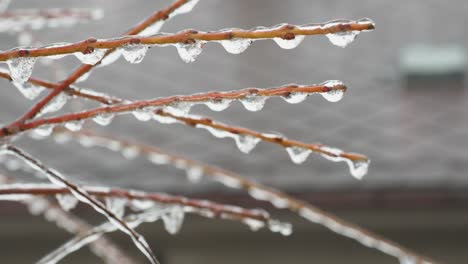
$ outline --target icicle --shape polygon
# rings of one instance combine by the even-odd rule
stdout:
[[[106,197],[105,199],[106,207],[118,217],[121,218],[125,215],[125,207],[127,203],[127,200],[123,198],[117,197]]]
[[[340,81],[336,80],[331,80],[323,83],[321,84],[331,89],[330,91],[322,93],[321,94],[324,98],[330,102],[337,102],[341,100],[344,96],[344,90],[340,89],[333,89],[337,86],[341,86],[345,85]]]
[[[105,49],[94,49],[89,53],[85,54],[81,52],[75,52],[74,54],[76,58],[80,60],[81,63],[86,64],[93,65],[100,61],[104,56],[107,50]]]
[[[236,144],[240,151],[247,154],[257,145],[260,140],[259,138],[248,135],[236,135],[238,136],[234,137]]]
[[[358,31],[346,31],[344,32],[339,32],[326,34],[326,36],[332,44],[339,47],[344,48],[354,41],[356,37],[360,32]]]
[[[68,99],[68,96],[64,93],[63,92],[59,94],[42,108],[41,113],[41,115],[44,114],[58,111],[59,110],[65,105]]]
[[[159,165],[168,164],[170,161],[170,157],[167,155],[154,153],[150,153],[147,157],[149,161],[155,164]]]
[[[207,106],[213,111],[222,111],[226,109],[231,105],[229,104],[233,101],[230,99],[213,99],[215,100],[211,100],[204,103]]]
[[[83,125],[85,120],[83,119],[81,120],[75,120],[66,122],[64,126],[69,130],[75,132],[81,130],[81,129]]]
[[[249,111],[258,111],[262,109],[264,107],[267,97],[263,96],[259,96],[252,94],[246,96],[240,100],[244,107]]]
[[[127,159],[130,160],[134,159],[139,155],[140,151],[138,147],[132,146],[127,146],[121,150],[122,155]]]
[[[197,56],[201,54],[204,43],[205,42],[199,41],[195,41],[195,43],[189,44],[184,44],[178,43],[173,45],[177,48],[179,55],[183,61],[187,63],[194,62]]]
[[[73,195],[67,194],[58,194],[57,193],[56,198],[62,209],[66,210],[64,211],[69,211],[76,207],[76,206],[78,203],[78,199],[76,199]]]
[[[307,93],[293,92],[292,92],[286,96],[282,96],[283,99],[287,102],[291,104],[295,104],[303,102],[306,99],[308,95]]]
[[[180,14],[183,14],[191,12],[196,5],[199,1],[200,0],[190,0],[172,12],[169,16],[170,18]]]
[[[268,226],[271,232],[278,232],[285,236],[288,236],[292,234],[292,225],[289,223],[285,223],[275,220],[271,220],[268,222]]]
[[[198,183],[202,179],[203,173],[204,172],[202,167],[198,166],[192,166],[186,169],[186,174],[189,181],[193,183]]]
[[[123,56],[127,61],[133,64],[136,64],[141,62],[145,56],[147,52],[149,47],[146,45],[141,45],[129,44],[131,45],[126,45],[120,49]]]
[[[234,38],[234,39],[227,40],[223,40],[219,41],[219,42],[228,53],[235,54],[239,54],[243,52],[250,46],[253,41],[249,39]],[[233,29],[229,29],[230,32]]]
[[[137,119],[140,121],[148,121],[152,119],[153,115],[153,111],[154,109],[150,107],[146,107],[148,108],[142,108],[134,110],[132,113],[135,117]]]
[[[303,35],[295,35],[293,39],[274,38],[273,40],[282,48],[285,49],[293,49],[295,48],[304,40],[305,36]]]
[[[23,96],[30,100],[33,100],[39,96],[41,92],[45,90],[46,89],[40,86],[36,86],[32,84],[27,82],[23,83],[20,83],[13,81],[14,86],[21,92]]]
[[[311,150],[295,146],[291,147],[287,147],[286,150],[288,153],[292,161],[296,164],[300,164],[304,162],[310,154],[312,152]]]
[[[367,174],[369,165],[370,165],[370,160],[358,160],[354,161],[350,159],[340,156],[343,152],[342,150],[325,146],[320,149],[331,154],[324,154],[326,153],[321,154],[323,157],[327,159],[332,161],[337,162],[343,161],[346,162],[349,168],[351,175],[355,178],[359,180],[360,180]]]
[[[93,116],[93,121],[98,124],[102,126],[106,126],[110,124],[112,121],[115,115],[112,113],[103,113],[99,114],[94,117]]]
[[[21,84],[26,82],[30,77],[32,73],[33,68],[36,61],[36,57],[20,57],[18,58],[8,59],[7,62],[10,71],[10,75],[13,81]]]
[[[54,127],[53,125],[46,124],[41,126],[40,126],[34,129],[33,132],[35,134],[41,137],[45,137],[50,136],[52,132]]]
[[[182,206],[176,205],[170,208],[169,212],[163,215],[162,218],[165,227],[168,233],[172,234],[173,235],[179,232],[180,229],[182,225],[184,218],[184,210]]]
[[[176,102],[178,103],[174,103],[164,108],[164,110],[175,115],[182,116],[187,116],[190,112],[191,108],[194,104],[191,102]]]

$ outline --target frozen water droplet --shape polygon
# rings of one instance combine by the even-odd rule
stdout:
[[[224,174],[217,174],[213,175],[213,177],[214,180],[221,183],[222,184],[227,187],[232,188],[238,189],[242,187],[242,185],[241,181],[240,181],[234,177],[231,177]]]
[[[285,236],[288,236],[292,234],[292,225],[289,223],[285,223],[275,220],[270,220],[268,223],[269,229],[273,232],[278,232]]]
[[[176,123],[179,121],[171,117],[160,115],[156,113],[155,112],[152,116],[153,119],[160,123],[165,124],[171,124]]]
[[[249,195],[253,198],[257,200],[266,201],[264,200],[269,200],[271,196],[269,192],[259,188],[255,187],[250,187],[248,190]]]
[[[291,146],[293,147],[287,147],[286,150],[288,153],[292,161],[296,164],[300,164],[304,162],[310,154],[312,152],[311,150],[295,146]]]
[[[41,92],[45,90],[45,88],[38,86],[36,86],[28,82],[23,83],[19,83],[14,81],[13,83],[14,85],[27,99],[32,100],[36,98],[40,95]]]
[[[140,121],[148,121],[152,119],[153,115],[153,109],[151,108],[141,108],[133,111],[132,113],[135,117],[137,119]]]
[[[354,41],[356,37],[359,33],[359,31],[346,31],[344,32],[339,32],[326,34],[326,36],[332,44],[339,47],[344,48]]]
[[[127,203],[127,200],[123,198],[117,197],[106,197],[105,201],[107,209],[108,209],[112,212],[118,217],[121,218],[124,216],[125,212],[125,207]]]
[[[93,121],[98,124],[102,126],[106,126],[110,124],[112,121],[114,117],[114,114],[112,113],[102,113],[100,114],[99,114],[94,117],[93,116]]]
[[[134,146],[127,146],[121,150],[122,155],[127,159],[130,160],[134,159],[139,155],[140,151],[138,147]]]
[[[197,56],[201,54],[204,43],[205,42],[199,41],[195,41],[195,43],[191,44],[184,44],[178,43],[174,45],[177,49],[179,55],[183,61],[187,63],[194,62]]]
[[[275,38],[273,39],[281,48],[286,49],[293,49],[295,48],[304,40],[305,36],[303,35],[297,35],[292,39]]]
[[[319,214],[307,208],[304,207],[299,210],[299,215],[304,218],[314,223],[322,223],[323,221],[323,215],[321,214]]]
[[[94,49],[92,52],[85,54],[81,52],[75,52],[74,54],[76,58],[80,60],[81,63],[85,64],[94,65],[101,60],[104,56],[107,50],[105,49]]]
[[[249,111],[258,111],[262,109],[264,107],[267,97],[263,96],[259,96],[251,94],[246,96],[240,100],[244,107]]]
[[[63,210],[64,209],[65,211],[69,211],[76,207],[76,206],[78,203],[78,199],[73,196],[74,195],[66,194],[57,194],[56,196],[57,200]]]
[[[248,135],[239,135],[234,138],[237,146],[241,152],[248,154],[256,146],[260,140],[259,138]]]
[[[288,200],[278,196],[275,196],[271,197],[270,201],[275,207],[281,209],[290,207],[289,206],[289,202]]]
[[[141,62],[145,56],[148,50],[148,46],[144,45],[134,45],[130,44],[125,46],[121,48],[121,52],[124,58],[129,62],[133,64],[136,64]]]
[[[53,130],[54,126],[52,125],[47,124],[38,127],[33,130],[33,134],[34,133],[39,136],[44,137],[50,136]]]
[[[58,111],[59,110],[65,105],[68,99],[68,96],[64,93],[60,93],[53,99],[48,103],[45,105],[41,111],[41,114],[44,114]]]
[[[158,165],[168,164],[170,161],[170,157],[167,155],[156,153],[150,153],[147,158],[151,162]]]
[[[214,99],[216,100],[212,100],[205,102],[205,105],[209,107],[212,111],[222,111],[228,108],[229,107],[232,100],[228,99]]]
[[[81,130],[81,129],[83,125],[85,120],[72,120],[74,121],[70,121],[66,122],[64,126],[69,130],[72,131],[77,131]]]
[[[30,77],[32,73],[33,68],[36,61],[36,57],[18,57],[20,58],[15,58],[7,60],[7,63],[10,71],[10,75],[13,81],[19,83],[25,83]]]
[[[137,35],[140,36],[149,36],[154,35],[158,33],[164,24],[166,22],[162,20],[159,20],[147,27]]]
[[[261,221],[254,219],[249,218],[245,218],[241,221],[245,224],[253,231],[257,231],[265,226],[265,223],[262,221]]]
[[[331,89],[330,91],[322,93],[321,94],[324,98],[330,102],[337,102],[341,100],[344,96],[344,90],[342,89],[335,89],[336,86],[343,86],[344,84],[340,81],[335,80],[331,80],[326,82],[325,82],[321,85],[323,85]]]
[[[91,137],[84,135],[80,135],[80,137],[78,139],[79,142],[82,146],[87,147],[91,147],[95,146],[97,142],[96,141],[93,137]]]
[[[60,134],[55,134],[54,137],[55,142],[59,143],[60,144],[64,144],[70,141],[71,141],[72,137],[67,133],[58,133]]]
[[[199,166],[192,166],[187,169],[186,172],[187,177],[190,182],[195,183],[199,182],[202,178],[203,174],[203,168]]]
[[[320,149],[328,153],[324,153],[320,155],[327,159],[332,161],[337,162],[343,161],[346,162],[349,168],[351,175],[355,178],[359,180],[360,180],[367,174],[369,165],[370,165],[370,160],[352,160],[348,158],[343,157],[340,155],[344,152],[342,150],[325,146]]]
[[[121,56],[122,54],[120,50],[116,50],[110,53],[106,56],[102,58],[100,65],[98,67],[106,66],[111,64],[118,60]]]
[[[182,116],[187,116],[189,113],[193,104],[194,103],[188,102],[178,102],[167,106],[167,107],[164,108],[164,110],[175,115]]]
[[[130,205],[132,208],[133,209],[137,211],[144,211],[154,207],[155,205],[154,201],[148,200],[133,199],[130,201]]]
[[[228,53],[235,54],[239,54],[243,52],[251,45],[252,41],[253,40],[247,39],[246,39],[234,38],[236,39],[224,40],[219,41],[219,42]]]
[[[287,102],[291,104],[295,104],[303,102],[307,97],[308,96],[307,93],[293,92],[292,92],[286,96],[281,97]]]
[[[169,212],[168,212],[162,216],[162,219],[164,223],[165,229],[166,227],[167,232],[173,235],[177,233],[180,229],[182,225],[184,218],[184,210],[182,206],[176,205],[170,208]]]

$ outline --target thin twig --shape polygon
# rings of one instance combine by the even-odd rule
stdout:
[[[88,194],[86,190],[74,184],[66,179],[56,171],[45,166],[38,160],[34,158],[22,150],[14,146],[9,145],[6,149],[7,151],[23,160],[32,167],[35,168],[45,174],[51,182],[59,186],[67,188],[77,199],[92,206],[96,211],[107,217],[109,221],[115,224],[117,228],[126,233],[130,236],[135,244],[153,264],[159,264],[159,262],[146,241],[143,236],[142,236],[129,226],[121,219],[103,205],[100,201]]]
[[[172,34],[162,34],[148,37],[134,36],[125,36],[120,38],[110,39],[99,39],[91,38],[78,42],[69,44],[55,45],[54,44],[44,47],[25,49],[16,49],[0,52],[0,61],[4,61],[15,58],[36,57],[70,54],[77,52],[81,52],[84,54],[92,53],[95,49],[113,49],[128,45],[140,44],[147,45],[192,44],[197,41],[202,41],[206,42],[239,39],[247,39],[251,40],[281,38],[287,40],[293,39],[297,36],[320,35],[356,31],[365,31],[374,29],[374,24],[367,20],[363,21],[336,21],[299,26],[286,24],[277,27],[245,30],[239,29],[226,30],[210,32],[203,32],[195,30],[186,30]]]
[[[410,258],[419,264],[438,263],[438,262],[402,246],[371,231],[349,222],[333,214],[326,212],[315,206],[305,201],[298,199],[279,190],[261,184],[245,178],[234,172],[230,171],[211,165],[198,162],[180,155],[175,155],[161,149],[151,146],[117,138],[106,135],[102,135],[89,131],[70,132],[66,130],[58,130],[54,133],[58,136],[63,133],[77,140],[88,137],[94,139],[95,145],[109,148],[114,150],[117,142],[121,149],[131,147],[143,155],[147,155],[151,161],[155,156],[159,159],[155,161],[159,164],[166,164],[189,171],[190,168],[197,168],[204,175],[228,187],[241,189],[246,191],[253,197],[260,200],[264,200],[279,208],[284,208],[296,213],[306,220],[322,225],[334,232],[357,241],[368,247],[373,247],[386,254],[399,258]]]

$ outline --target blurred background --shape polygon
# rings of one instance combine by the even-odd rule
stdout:
[[[129,99],[141,99],[214,90],[225,91],[250,87],[276,87],[288,83],[311,84],[334,79],[343,81],[349,88],[343,101],[332,103],[313,95],[301,104],[289,104],[278,98],[269,99],[261,112],[248,112],[237,102],[222,112],[213,112],[202,106],[196,106],[191,112],[209,116],[221,121],[265,132],[278,132],[290,138],[312,143],[319,142],[353,152],[363,153],[373,159],[368,174],[361,182],[353,178],[344,163],[333,163],[313,154],[301,165],[293,165],[283,148],[262,142],[248,155],[239,152],[232,140],[215,138],[205,131],[175,124],[163,125],[156,122],[139,122],[131,116],[119,116],[105,129],[89,122],[88,127],[145,143],[234,171],[251,179],[276,187],[444,263],[468,263],[468,101],[466,79],[468,5],[463,1],[409,0],[404,2],[359,0],[355,1],[333,0],[310,1],[250,0],[227,1],[201,0],[191,13],[178,16],[164,25],[162,32],[175,32],[188,28],[206,31],[234,27],[270,26],[281,23],[302,24],[340,19],[373,18],[377,30],[363,33],[345,49],[334,46],[323,36],[308,37],[294,50],[283,50],[272,41],[257,41],[241,55],[228,54],[220,45],[209,43],[194,63],[186,64],[179,57],[175,48],[152,48],[141,64],[132,65],[121,59],[112,65],[95,70],[89,79],[78,85]],[[399,263],[394,259],[335,234],[320,226],[309,223],[286,211],[274,211],[275,217],[294,223],[294,233],[287,238],[264,230],[253,232],[239,223],[188,216],[178,236],[168,235],[160,222],[141,226],[141,231],[154,247],[162,263]],[[272,208],[249,198],[246,194],[232,191],[207,180],[195,185],[186,181],[184,172],[167,166],[156,167],[145,159],[126,160],[119,154],[99,148],[82,148],[77,142],[59,146],[51,139],[36,141],[23,136],[17,143],[47,164],[60,170],[76,182],[133,188],[199,197],[250,207]],[[105,38],[117,36],[156,10],[167,6],[171,1],[98,1],[18,0],[11,3],[8,10],[23,8],[82,7],[103,8],[103,19],[67,28],[46,29],[32,32],[34,39],[42,43],[79,41],[88,37]],[[63,242],[71,236],[40,217],[30,215],[24,206],[11,202],[0,202],[0,258],[2,263],[32,263]],[[9,81],[1,80],[0,123],[9,123],[32,106]],[[37,64],[32,75],[55,81],[61,80],[79,64],[75,58],[64,58],[55,69]],[[85,248],[65,259],[62,263],[101,263]],[[112,234],[113,238],[130,254],[145,263],[128,238],[122,234]],[[5,50],[17,46],[18,34],[2,32],[0,36],[0,49]],[[73,211],[95,223],[104,220],[84,206]],[[13,171],[0,164],[0,173],[30,182],[29,174]],[[73,100],[68,109],[79,109],[80,103]]]

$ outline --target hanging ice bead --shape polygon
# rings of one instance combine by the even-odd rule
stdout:
[[[291,35],[294,37],[290,39],[279,38],[275,38],[273,39],[277,44],[279,46],[284,49],[293,49],[295,48],[304,40],[305,36],[303,35]]]
[[[153,109],[151,108],[141,108],[133,111],[132,113],[135,117],[137,119],[140,121],[148,121],[152,119],[153,117]]]
[[[68,99],[68,96],[64,93],[63,92],[59,94],[53,99],[46,104],[41,111],[41,114],[44,114],[58,111],[59,110],[65,105]]]
[[[121,150],[122,155],[128,160],[130,160],[134,159],[139,155],[140,151],[138,147],[132,146],[127,146]]]
[[[229,107],[232,100],[228,99],[215,99],[213,100],[212,100],[205,102],[205,105],[211,109],[213,111],[222,111],[228,108]]]
[[[153,113],[152,118],[156,121],[163,124],[171,124],[176,123],[179,121],[171,117],[167,116],[160,115],[156,113]]]
[[[194,62],[197,56],[201,54],[204,43],[205,42],[195,40],[195,41],[196,42],[187,44],[181,43],[174,44],[174,45],[177,49],[179,55],[183,61],[187,63]]]
[[[192,166],[186,169],[186,173],[187,177],[190,182],[195,183],[199,182],[202,178],[203,174],[203,168],[199,166]]]
[[[74,121],[70,121],[66,122],[64,126],[69,130],[75,132],[81,130],[81,129],[83,125],[85,120],[72,120]]]
[[[85,54],[85,53],[80,52],[76,52],[74,53],[75,57],[79,59],[81,63],[85,64],[94,65],[101,60],[104,56],[107,50],[105,49],[99,49],[91,48],[89,52]]]
[[[45,90],[45,88],[38,86],[32,84],[28,82],[23,83],[13,82],[14,85],[27,99],[32,100],[33,100],[39,96],[41,92]]]
[[[98,124],[102,126],[106,126],[110,124],[112,121],[114,117],[114,114],[112,113],[102,113],[100,114],[99,114],[94,117],[93,116],[93,121]]]
[[[254,219],[246,218],[242,220],[243,223],[247,225],[250,229],[252,231],[257,231],[265,226],[264,222]]]
[[[184,116],[188,115],[193,105],[193,103],[189,102],[177,102],[175,103],[174,103],[165,107],[164,106],[164,110],[178,116]]]
[[[243,52],[252,44],[252,40],[248,39],[239,38],[235,38],[233,39],[227,40],[223,40],[219,41],[219,42],[228,53],[235,54],[239,54]]]
[[[75,208],[78,203],[79,202],[77,198],[76,199],[73,195],[67,194],[57,194],[56,197],[58,202],[62,209],[66,210],[64,211],[69,211],[74,208]]]
[[[295,146],[291,146],[293,147],[287,147],[286,150],[289,155],[289,156],[294,163],[296,164],[300,164],[304,162],[310,154],[312,151],[308,149]]]
[[[326,153],[321,154],[323,157],[327,159],[332,161],[337,162],[343,161],[346,162],[349,168],[351,175],[355,178],[359,180],[360,180],[367,174],[369,165],[370,165],[370,161],[369,159],[363,160],[352,160],[348,158],[344,157],[341,156],[343,152],[342,150],[325,146],[320,149],[326,152]]]
[[[147,156],[148,160],[153,163],[159,165],[167,164],[170,162],[170,158],[168,155],[156,153],[152,153]]]
[[[171,235],[177,234],[181,227],[184,219],[184,210],[182,206],[176,205],[171,207],[167,213],[162,216],[162,219],[164,223],[164,225],[168,233],[173,234]]]
[[[251,152],[256,145],[257,145],[260,140],[259,138],[248,135],[237,135],[235,138],[235,140],[236,144],[240,151],[247,154]]]
[[[264,107],[267,97],[263,96],[258,96],[254,94],[249,94],[240,100],[240,101],[245,108],[249,111],[258,111],[260,110]]]
[[[288,236],[292,234],[292,225],[289,223],[285,223],[275,220],[271,220],[268,222],[268,226],[271,231],[280,233],[285,236]]]
[[[290,92],[287,96],[282,96],[283,99],[287,102],[291,104],[295,104],[303,102],[307,97],[308,96],[307,93],[294,92]]]
[[[33,134],[34,133],[39,136],[44,137],[50,136],[53,130],[54,126],[52,125],[47,124],[38,127],[33,130]]]
[[[319,93],[324,97],[324,98],[330,102],[337,102],[341,100],[344,96],[344,90],[342,89],[335,89],[336,86],[344,86],[344,85],[341,81],[335,80],[329,80],[331,81],[327,81],[322,84],[323,85],[331,89],[329,90],[331,91]]]
[[[344,32],[339,32],[326,34],[326,36],[332,44],[339,47],[344,48],[354,41],[356,37],[360,32],[358,31],[346,31]]]
[[[10,74],[11,77],[13,81],[21,84],[26,82],[30,77],[32,73],[33,68],[36,61],[36,57],[20,57],[18,58],[8,59],[7,62],[9,68]]]
[[[148,46],[144,45],[140,45],[131,44],[127,45],[126,45],[120,49],[123,56],[127,61],[133,64],[136,64],[141,62],[145,56],[148,50]]]

